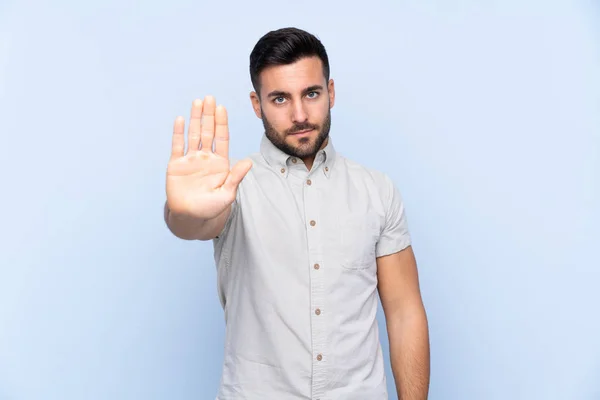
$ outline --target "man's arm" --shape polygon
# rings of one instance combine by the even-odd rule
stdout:
[[[377,258],[378,289],[385,316],[389,341],[391,364],[399,400],[426,400],[428,396],[430,373],[430,359],[429,338],[427,317],[422,300],[419,285],[417,266],[412,246],[410,246],[400,252]]]
[[[199,219],[188,216],[182,216],[174,214],[170,211],[165,201],[164,212],[164,218],[168,227],[173,234],[179,238],[187,240],[210,240],[216,237],[224,228],[232,208],[231,204],[223,212],[216,217],[208,220]]]
[[[189,240],[207,240],[215,238],[223,230],[232,211],[239,185],[252,167],[251,159],[239,161],[231,169],[229,155],[229,136],[227,110],[222,106],[217,107],[214,96],[207,96],[204,100],[196,99],[192,104],[191,116],[188,131],[188,144],[186,152],[184,117],[176,117],[173,127],[171,154],[167,168],[166,181],[166,202],[164,206],[164,219],[171,232],[179,238]]]

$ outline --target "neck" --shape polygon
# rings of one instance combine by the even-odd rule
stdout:
[[[309,156],[311,157],[306,157],[302,158],[303,161],[305,165],[309,171],[312,169],[312,166],[314,162],[315,156]]]

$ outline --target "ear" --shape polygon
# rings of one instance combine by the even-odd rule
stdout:
[[[262,119],[262,115],[261,110],[259,95],[254,91],[253,90],[250,94],[250,98],[254,112],[259,119]]]
[[[333,108],[333,107],[335,103],[335,87],[333,79],[330,79],[328,83],[328,89],[330,104],[330,109]]]

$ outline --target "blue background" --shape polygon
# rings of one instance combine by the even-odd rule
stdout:
[[[218,302],[211,243],[183,242],[170,234],[163,223],[164,182],[174,117],[188,116],[192,99],[212,94],[229,109],[232,157],[240,158],[257,150],[263,127],[249,106],[248,54],[262,33],[284,26],[298,26],[319,35],[329,51],[338,97],[332,116],[332,136],[338,150],[354,160],[389,173],[405,197],[431,330],[432,372],[431,399],[453,400],[522,399],[600,399],[600,263],[598,253],[600,211],[600,7],[594,2],[451,1],[358,3],[305,1],[209,2],[175,0],[168,2],[0,1],[0,212],[0,400],[143,399],[213,399],[220,379],[224,330],[223,314]],[[387,339],[382,329],[382,341],[387,356]],[[390,392],[394,385],[388,365]]]

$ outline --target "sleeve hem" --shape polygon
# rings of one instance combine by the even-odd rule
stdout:
[[[401,251],[409,247],[412,243],[410,238],[405,237],[391,243],[383,244],[379,245],[376,251],[376,258],[381,257],[393,254]]]

